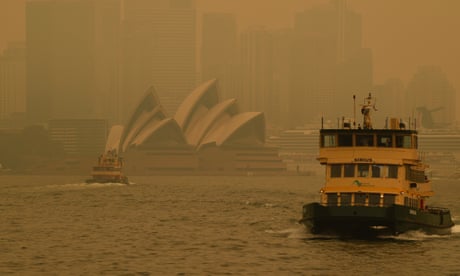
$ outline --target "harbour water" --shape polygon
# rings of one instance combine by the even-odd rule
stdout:
[[[214,275],[218,274],[257,275],[370,275],[460,275],[460,180],[435,179],[433,185],[436,193],[430,204],[450,208],[457,225],[450,236],[429,236],[419,232],[406,233],[397,237],[379,237],[371,239],[346,239],[328,236],[315,236],[308,233],[298,222],[301,216],[302,203],[318,200],[322,176],[238,176],[176,177],[170,176],[148,177],[129,177],[135,184],[83,184],[84,176],[0,176],[0,274],[38,275]]]

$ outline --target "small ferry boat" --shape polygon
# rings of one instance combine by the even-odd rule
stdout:
[[[123,159],[117,154],[115,150],[110,150],[99,156],[97,165],[93,167],[92,172],[92,178],[86,180],[86,183],[118,183],[129,184],[128,178],[123,175],[122,171],[123,163]]]
[[[341,127],[326,130],[322,124],[320,132],[320,145],[318,161],[326,168],[325,184],[320,191],[320,202],[304,204],[301,222],[313,233],[356,235],[369,234],[397,235],[412,230],[421,230],[429,234],[450,234],[453,224],[449,209],[429,206],[427,200],[434,194],[430,180],[425,171],[428,166],[424,164],[418,151],[417,131],[396,118],[388,119],[384,129],[376,129],[372,128],[371,111],[375,110],[375,99],[369,94],[360,108],[364,118],[363,125],[356,126],[356,119],[342,120]]]

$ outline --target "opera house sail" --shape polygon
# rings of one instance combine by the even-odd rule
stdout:
[[[128,175],[141,175],[175,173],[220,174],[271,173],[285,171],[286,167],[278,156],[277,149],[265,145],[265,118],[263,112],[239,112],[236,99],[221,100],[219,96],[217,79],[213,79],[202,84],[189,94],[179,107],[174,117],[169,117],[160,102],[154,88],[148,89],[143,97],[124,126],[115,126],[111,129],[107,143],[106,149],[115,149],[126,159],[125,170]]]

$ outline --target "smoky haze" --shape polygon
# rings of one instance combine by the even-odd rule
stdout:
[[[67,123],[76,128],[92,123],[94,129],[108,129],[98,134],[101,140],[87,153],[90,157],[102,147],[112,125],[127,123],[148,89],[165,110],[163,117],[172,118],[191,91],[207,80],[217,78],[220,101],[234,98],[239,108],[230,112],[264,112],[268,135],[277,130],[317,127],[321,117],[331,122],[342,116],[352,117],[352,94],[360,100],[370,92],[377,97],[380,110],[375,119],[382,121],[386,116],[423,118],[426,128],[456,128],[460,117],[460,67],[460,39],[456,31],[460,28],[460,0],[374,0],[287,0],[195,0],[67,0],[0,0],[0,70],[16,78],[0,78],[0,120],[4,128],[30,127],[26,133],[35,133],[45,140],[47,134],[36,125],[63,129]],[[49,152],[58,156],[64,149],[49,142]]]
[[[407,83],[420,65],[436,65],[442,67],[458,92],[460,85],[460,65],[460,38],[455,32],[460,26],[460,18],[456,15],[460,7],[460,2],[455,0],[443,0],[439,1],[423,0],[408,0],[404,1],[392,0],[379,0],[375,1],[359,0],[347,0],[348,6],[362,15],[362,39],[363,47],[372,48],[373,58],[373,74],[375,83],[381,83],[390,78],[400,78]],[[328,1],[306,1],[294,0],[281,2],[276,0],[260,1],[251,1],[237,0],[233,1],[217,0],[202,0],[199,7],[204,11],[219,11],[236,12],[241,29],[253,25],[264,25],[274,27],[292,26],[294,13]],[[460,106],[460,96],[457,96],[457,106]],[[457,112],[457,119],[460,119],[460,112]]]
[[[460,275],[460,0],[0,0],[0,275],[166,275],[373,275],[377,271],[398,275]]]
[[[456,13],[460,8],[460,2],[455,0],[443,0],[439,1],[425,0],[378,0],[374,1],[358,0],[348,0],[347,5],[362,16],[362,43],[363,47],[372,49],[374,83],[379,84],[390,78],[400,78],[407,84],[420,66],[425,65],[435,65],[441,67],[458,92],[460,84],[459,78],[460,74],[458,63],[460,59],[460,39],[456,31],[460,26],[460,19]],[[234,13],[237,17],[237,23],[240,31],[251,26],[266,26],[270,28],[292,27],[295,13],[329,1],[314,0],[308,1],[292,0],[288,1],[262,0],[245,1],[241,0],[228,1],[224,0],[198,0],[197,5],[197,19],[201,19],[199,14],[206,12],[221,12]],[[5,49],[10,41],[25,41],[25,0],[2,0],[0,4],[0,49]],[[460,97],[457,97],[456,105],[460,107]],[[457,110],[456,119],[460,119],[460,112]]]

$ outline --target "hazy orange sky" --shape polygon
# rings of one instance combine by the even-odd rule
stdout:
[[[458,13],[460,6],[460,0],[348,0],[348,6],[362,15],[363,23],[363,47],[373,48],[374,74],[374,79],[377,84],[383,82],[388,78],[399,77],[407,84],[419,65],[438,65],[444,70],[457,91],[457,119],[460,119],[460,36],[458,32],[460,28],[460,17]],[[330,0],[197,0],[198,11],[214,11],[233,12],[237,14],[240,29],[253,25],[264,25],[275,28],[292,26],[294,13],[305,9],[319,3],[328,3]],[[8,41],[24,40],[25,34],[24,12],[25,0],[0,0],[0,49],[3,49]]]

